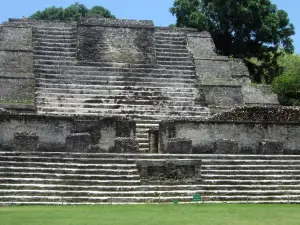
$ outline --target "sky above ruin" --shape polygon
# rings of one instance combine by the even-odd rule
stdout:
[[[172,5],[174,0],[80,0],[76,0],[90,8],[95,5],[101,5],[111,11],[117,18],[130,19],[134,19],[153,20],[156,26],[167,26],[170,24],[175,23],[175,19],[168,11]],[[77,1],[75,0],[6,0],[1,2],[0,13],[0,22],[7,21],[8,18],[20,18],[23,16],[27,17],[38,10],[42,10],[47,7],[53,6],[61,7],[65,7]],[[297,34],[294,37],[294,42],[296,49],[296,53],[300,53],[300,17],[299,15],[300,1],[296,0],[271,0],[277,5],[279,9],[283,9],[288,12],[291,22],[295,25]]]

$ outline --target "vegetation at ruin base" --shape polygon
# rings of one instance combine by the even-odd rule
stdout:
[[[124,206],[44,206],[4,207],[0,208],[0,213],[1,225],[48,225],[52,224],[59,225],[124,225],[156,225],[160,224],[169,225],[197,225],[201,224],[210,225],[264,225],[268,224],[279,225],[298,225],[300,220],[300,205],[226,205],[222,204],[218,205],[182,205],[146,205]]]
[[[235,57],[244,59],[252,75],[252,80],[258,83],[271,83],[274,78],[280,74],[280,67],[278,63],[278,58],[284,53],[293,53],[294,49],[292,37],[295,33],[294,26],[290,22],[287,12],[282,10],[278,10],[276,5],[272,4],[271,0],[211,0],[175,0],[173,6],[170,11],[177,19],[176,27],[189,27],[196,28],[200,30],[207,30],[212,34],[218,53],[223,55]]]
[[[278,94],[280,100],[283,105],[295,105],[300,106],[300,55],[299,55],[293,54],[295,55],[285,55],[280,57],[279,60],[279,65],[281,66],[282,70],[282,74],[273,81],[272,88],[274,92]]]
[[[45,20],[69,21],[76,21],[83,17],[96,16],[100,16],[106,18],[115,18],[115,16],[107,9],[101,6],[94,6],[93,8],[89,9],[84,5],[77,2],[65,8],[52,6],[41,11],[38,11],[29,17],[30,19]]]

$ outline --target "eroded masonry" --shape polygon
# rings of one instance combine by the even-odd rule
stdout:
[[[0,26],[0,163],[2,170],[0,204],[57,204],[61,202],[73,204],[104,203],[169,202],[175,198],[185,202],[190,201],[193,194],[200,193],[210,202],[269,202],[300,201],[300,193],[289,191],[283,185],[298,185],[300,154],[300,109],[280,107],[276,96],[267,85],[251,85],[248,70],[241,60],[217,55],[210,34],[192,29],[182,29],[155,27],[152,21],[121,20],[98,18],[87,18],[75,23],[69,23],[12,19]],[[283,176],[276,176],[280,171]],[[255,185],[257,192],[253,193]]]

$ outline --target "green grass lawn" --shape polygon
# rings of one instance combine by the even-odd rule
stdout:
[[[277,225],[300,225],[300,205],[138,205],[132,206],[39,206],[2,207],[0,207],[0,224],[3,225],[88,225],[181,225]]]

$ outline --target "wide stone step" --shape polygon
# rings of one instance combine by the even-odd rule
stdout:
[[[33,42],[44,43],[42,42],[51,43],[71,43],[69,44],[73,43],[77,43],[77,38],[63,39],[53,39],[49,38],[51,39],[43,38],[36,38],[36,36],[33,40]]]
[[[54,184],[75,185],[87,185],[85,186],[94,185],[105,185],[109,186],[120,185],[137,185],[141,182],[138,180],[127,180],[129,179],[123,180],[96,180],[92,180],[89,178],[76,180],[78,179],[71,179],[51,178],[34,178],[36,177],[28,178],[16,177],[14,178],[0,178],[1,185],[2,184],[20,184],[24,183],[41,184]]]
[[[139,114],[135,112],[131,114],[127,112],[122,113],[106,112],[100,112],[89,110],[88,112],[82,111],[73,112],[73,110],[72,109],[69,113],[63,110],[57,109],[59,110],[49,110],[45,111],[42,109],[38,109],[38,114],[40,115],[67,116],[65,115],[72,116],[106,116],[115,117],[113,116],[120,117],[124,117],[132,119],[156,119],[160,120],[175,119],[182,119],[182,115],[188,119],[192,120],[205,119],[209,116],[209,112],[205,113],[204,112],[200,114],[195,115],[191,115],[185,114],[186,115],[175,114],[169,115],[171,114],[157,114],[159,113],[153,114]],[[141,151],[141,149],[138,150]]]
[[[44,66],[46,65],[40,65],[42,67],[34,69],[39,73],[46,73],[50,74],[62,72],[62,70],[65,74],[66,69],[68,74],[78,74],[95,75],[99,75],[103,73],[110,72],[133,73],[142,73],[146,74],[151,73],[157,74],[182,75],[190,75],[195,76],[195,71],[190,69],[186,70],[179,70],[175,68],[171,69],[167,69],[163,67],[154,69],[150,68],[135,68],[127,69],[129,68],[107,67],[81,67],[75,66],[71,68],[66,66],[65,67],[61,66],[62,67],[57,68],[57,66],[50,65]],[[39,65],[34,65],[36,67]],[[68,54],[71,56],[69,52]]]
[[[255,174],[229,174],[224,175],[222,174],[202,174],[201,177],[204,181],[208,179],[208,180],[213,179],[220,180],[222,179],[226,181],[235,180],[243,180],[247,181],[262,180],[272,180],[276,181],[277,180],[281,181],[285,180],[289,181],[290,180],[299,180],[300,182],[300,175],[292,175],[282,174],[278,175],[270,174],[265,174],[261,175]]]
[[[71,47],[57,47],[41,46],[35,46],[34,49],[34,54],[36,50],[37,51],[52,51],[67,52],[76,52],[77,50],[77,48]]]
[[[176,117],[185,116],[207,116],[208,112],[204,109],[196,109],[193,111],[184,111],[179,108],[175,110],[176,109],[171,109],[171,107],[164,109],[146,109],[142,107],[136,108],[137,109],[129,108],[117,109],[95,108],[90,108],[68,107],[57,107],[53,106],[53,107],[49,106],[45,107],[46,106],[39,106],[36,108],[40,111],[47,112],[60,112],[69,114],[76,114],[81,113],[88,114],[93,113],[101,115],[109,115],[111,114],[116,115],[121,114],[144,115],[153,117],[166,116],[178,116]]]
[[[176,61],[181,62],[185,61],[190,62],[194,59],[190,56],[157,56],[157,58],[156,56],[157,60],[161,62],[162,61],[171,61],[175,62]]]
[[[88,186],[84,185],[76,185],[54,184],[42,184],[20,183],[21,184],[7,183],[6,184],[0,183],[0,189],[7,190],[26,190],[30,189],[37,190],[67,190],[71,191],[75,190],[90,191],[119,192],[120,191],[134,191],[155,192],[162,191],[160,192],[171,191],[188,191],[201,194],[210,194],[212,193],[217,194],[226,193],[226,195],[234,195],[234,193],[254,193],[254,195],[259,193],[270,194],[274,193],[278,194],[285,193],[298,193],[300,185],[138,185],[115,186],[111,185],[110,186],[104,185],[92,185]]]
[[[53,189],[47,190],[38,190],[32,189],[16,190],[12,190],[0,189],[4,196],[44,196],[53,195],[59,197],[77,196],[80,197],[134,197],[167,197],[174,196],[172,197],[188,196],[192,196],[197,193],[203,193],[203,190],[180,190],[158,191],[151,191],[147,190],[143,191],[115,191],[117,192],[109,191],[96,191],[74,190],[57,190]],[[208,197],[210,200],[212,196],[225,196],[229,197],[240,196],[266,196],[264,197],[281,196],[286,197],[287,195],[294,196],[300,195],[300,191],[298,190],[284,191],[286,190],[276,191],[263,191],[260,190],[256,191],[205,191],[203,196],[206,201]]]
[[[155,41],[155,45],[167,44],[176,45],[182,46],[182,45],[186,46],[187,45],[187,41],[186,39],[184,40],[180,40],[176,39],[178,40],[170,39],[160,38],[156,38]]]
[[[120,175],[100,174],[71,174],[52,172],[49,173],[45,172],[0,172],[0,180],[4,178],[18,178],[22,180],[22,179],[27,178],[48,179],[54,179],[58,178],[64,180],[68,179],[71,180],[79,180],[83,179],[85,180],[87,179],[92,181],[97,180],[95,181],[106,180],[139,180],[139,175],[136,174],[132,175],[133,174],[127,175]]]
[[[63,29],[65,30],[59,29],[61,30],[55,29],[47,29],[49,30],[43,29],[39,29],[33,33],[36,33],[34,34],[43,35],[66,35],[68,36],[72,35],[76,35],[75,31],[77,30],[74,29]]]
[[[46,190],[61,191],[73,191],[96,192],[111,192],[115,193],[122,192],[146,192],[150,194],[162,192],[167,192],[171,191],[173,193],[177,191],[182,192],[198,193],[202,195],[225,195],[231,196],[236,194],[251,195],[277,195],[286,193],[287,194],[299,194],[299,185],[241,185],[237,186],[227,185],[170,185],[172,186],[164,185],[131,185],[121,186],[93,185],[87,186],[75,185],[53,184],[33,184],[29,183],[13,184],[4,184],[0,183],[0,189],[5,190],[8,192],[11,190],[15,192],[25,190],[41,190],[46,192]]]
[[[196,105],[192,102],[188,101],[176,101],[168,100],[170,101],[155,99],[150,100],[132,99],[125,99],[121,100],[117,98],[113,99],[89,99],[67,98],[59,98],[61,99],[53,98],[44,98],[36,97],[36,104],[42,105],[43,104],[55,104],[62,105],[68,103],[85,105],[88,104],[106,104],[111,105],[115,104],[122,105],[127,105],[125,104],[131,105],[133,104],[137,106],[144,105],[152,106],[152,105],[161,107],[170,106],[190,107],[194,107]]]
[[[178,66],[179,68],[179,66],[186,68],[183,66],[192,66],[193,68],[194,64],[192,61],[171,61],[159,60],[158,59],[157,64],[167,66]]]
[[[115,157],[111,158],[104,158],[106,159],[100,158],[88,158],[80,157],[82,158],[66,157],[63,158],[59,157],[44,157],[38,156],[40,157],[33,156],[27,155],[29,156],[20,156],[16,157],[14,156],[0,155],[0,161],[11,160],[19,162],[41,162],[39,161],[47,162],[68,163],[72,164],[74,163],[78,163],[99,164],[110,164],[114,165],[115,164],[119,165],[123,164],[127,164],[131,165],[135,163],[133,159],[127,159]]]
[[[56,190],[49,190],[45,191],[41,190],[32,190],[28,189],[30,190],[1,190],[5,196],[40,196],[38,197],[53,195],[53,196],[62,197],[70,197],[77,196],[82,198],[83,197],[96,197],[94,198],[103,197],[157,197],[159,196],[164,197],[168,197],[172,196],[176,197],[183,196],[193,196],[194,192],[190,191],[136,191],[116,192],[94,191],[89,191],[91,192],[82,191],[78,190],[78,191]]]
[[[121,74],[123,73],[121,73],[103,72],[96,75],[76,74],[46,74],[42,73],[38,74],[38,78],[53,79],[57,79],[78,80],[99,80],[99,79],[103,80],[128,81],[126,80],[139,81],[145,81],[143,82],[156,81],[158,82],[163,81],[167,81],[174,80],[178,82],[180,82],[195,83],[196,79],[196,76],[192,75],[180,75],[164,74],[158,75],[160,74],[128,73]],[[59,59],[60,56],[49,56],[49,58],[53,57],[57,57]],[[69,57],[68,60],[72,60],[72,57]],[[40,57],[44,59],[44,56]],[[104,75],[99,75],[102,74]]]
[[[57,88],[62,89],[60,90],[66,89],[73,92],[73,93],[77,93],[73,90],[79,89],[84,90],[86,89],[90,91],[89,89],[94,90],[92,91],[99,90],[122,90],[127,91],[125,90],[136,91],[156,91],[156,92],[160,91],[163,93],[170,89],[174,92],[181,92],[179,91],[196,93],[196,89],[190,86],[191,87],[176,87],[172,86],[170,87],[162,85],[161,87],[137,85],[133,86],[125,85],[95,85],[75,84],[59,84],[53,83],[47,82],[49,83],[37,83],[36,87],[41,88]]]
[[[158,38],[166,39],[181,38],[186,38],[186,34],[182,32],[174,32],[160,31],[156,31],[155,33],[155,37]]]
[[[34,48],[45,47],[51,47],[68,48],[76,48],[77,43],[75,42],[76,43],[72,43],[66,42],[68,43],[51,42],[41,41],[37,41],[39,42],[34,42]]]
[[[247,160],[237,159],[239,160],[221,159],[203,159],[203,165],[240,165],[244,166],[249,165],[255,166],[253,165],[263,165],[267,166],[272,165],[298,165],[300,162],[300,160]]]
[[[66,98],[77,99],[81,102],[81,99],[100,101],[103,100],[103,102],[107,101],[108,102],[119,100],[121,101],[124,100],[147,100],[152,101],[150,100],[158,101],[162,100],[169,101],[176,101],[180,102],[191,101],[195,101],[195,96],[193,93],[187,92],[184,93],[174,92],[167,93],[167,94],[159,92],[139,91],[132,92],[130,91],[111,91],[110,94],[108,90],[103,93],[99,93],[95,92],[91,93],[55,93],[57,89],[54,89],[52,93],[47,92],[42,89],[36,89],[36,98],[39,99],[46,98],[50,98],[51,100],[56,99],[58,100]]]
[[[80,174],[107,175],[130,175],[137,174],[137,170],[135,169],[129,169],[125,168],[119,169],[90,169],[84,169],[64,168],[62,167],[58,169],[59,168],[54,168],[50,166],[47,167],[47,165],[45,162],[45,167],[39,168],[41,167],[29,167],[31,166],[26,167],[8,166],[6,167],[0,166],[0,172],[15,173],[21,173],[19,172],[26,173],[34,173],[32,172],[39,173],[51,173],[55,172],[56,173],[69,174],[73,174],[78,175],[76,174]]]
[[[26,152],[4,151],[0,151],[0,156],[29,156],[27,157],[36,156],[42,156],[64,158],[68,157],[81,158],[121,158],[133,160],[134,159],[182,159],[220,159],[239,159],[250,160],[248,159],[257,160],[264,160],[268,159],[272,161],[281,160],[300,160],[300,155],[240,155],[218,154],[146,154],[148,155],[140,154],[126,154],[116,153],[118,154],[110,153],[88,153],[66,152]],[[251,170],[260,170],[258,165],[204,165],[202,166],[205,170],[211,167],[218,168],[215,170],[219,170],[220,166],[228,168],[235,168],[238,170],[248,170],[248,168]],[[146,123],[143,121],[147,121],[147,123],[153,123],[157,124],[160,120],[153,120],[137,119],[136,121],[139,123]],[[292,166],[283,164],[284,165],[268,165],[268,167],[274,167],[279,166],[284,169]],[[297,162],[294,166],[300,170],[300,166]]]
[[[185,42],[187,41],[187,37],[185,35],[177,36],[167,36],[163,34],[156,34],[155,36],[155,40],[158,41],[172,42],[173,41],[181,42]]]
[[[156,48],[160,49],[161,48],[165,49],[180,50],[184,50],[188,51],[186,44],[170,44],[168,43],[160,44],[157,43],[155,44]]]
[[[224,179],[204,179],[202,183],[208,185],[208,184],[213,185],[300,185],[300,181],[298,180],[281,180],[277,179],[265,180],[249,180],[235,179],[237,180],[232,179],[228,180]]]
[[[132,104],[125,105],[127,104],[113,104],[99,103],[101,104],[93,103],[84,103],[80,104],[80,103],[75,104],[71,102],[69,103],[57,103],[51,102],[47,103],[46,102],[39,104],[39,107],[50,107],[75,108],[82,109],[87,108],[91,109],[95,108],[100,109],[111,109],[128,110],[128,111],[132,110],[136,110],[138,111],[143,110],[149,112],[160,110],[160,112],[166,112],[166,113],[170,111],[175,112],[179,111],[180,112],[188,112],[188,113],[200,111],[202,112],[206,110],[207,109],[203,107],[191,106],[181,106],[159,105],[135,105],[133,101]]]
[[[174,196],[169,197],[158,197],[160,196],[152,197],[108,197],[78,197],[74,196],[64,197],[50,195],[46,196],[12,196],[4,195],[1,200],[0,204],[9,204],[12,202],[18,205],[28,205],[32,204],[37,205],[65,205],[69,204],[72,205],[81,204],[85,205],[94,204],[133,204],[140,203],[144,204],[165,203],[173,203],[174,199]],[[212,203],[222,203],[243,204],[247,203],[260,204],[264,204],[271,203],[269,204],[290,203],[300,203],[300,195],[290,195],[268,196],[238,196],[205,196],[204,195],[205,199],[203,203],[211,204]],[[193,196],[178,196],[177,200],[181,203],[193,203]]]
[[[162,64],[158,65],[162,68],[165,68],[171,70],[178,70],[182,71],[180,70],[186,71],[184,70],[189,70],[195,73],[195,68],[197,68],[193,65],[179,65],[175,63],[176,64],[171,65],[165,64],[164,65]]]
[[[63,40],[72,40],[76,38],[76,36],[74,35],[69,34],[67,35],[68,34],[60,35],[46,34],[40,33],[34,33],[33,36],[33,40],[36,39],[50,39],[58,41],[56,42],[61,42]]]
[[[70,100],[75,103],[80,102],[110,103],[125,102],[129,102],[134,100],[136,102],[141,102],[139,103],[150,101],[163,102],[170,104],[174,103],[179,104],[186,105],[186,103],[193,104],[193,101],[195,101],[195,97],[191,96],[192,97],[185,97],[169,95],[170,96],[153,95],[156,93],[138,93],[134,94],[129,92],[121,93],[114,95],[107,95],[85,94],[70,94],[48,93],[44,93],[41,89],[41,92],[37,91],[36,94],[36,100],[44,102],[54,102],[52,101],[61,102],[67,102]]]
[[[190,53],[187,48],[175,48],[171,46],[167,45],[163,46],[156,46],[156,52],[158,53],[179,54],[190,54]]]
[[[80,98],[91,97],[97,99],[114,99],[118,98],[122,99],[121,95],[122,96],[128,96],[128,98],[135,96],[139,96],[144,99],[148,99],[150,100],[155,97],[159,99],[161,97],[167,99],[171,98],[173,100],[184,100],[190,98],[193,102],[197,96],[197,93],[189,91],[181,92],[177,91],[173,92],[164,92],[161,90],[154,89],[140,90],[127,90],[121,89],[97,90],[75,89],[69,90],[71,89],[51,88],[37,88],[35,93],[39,96],[56,96],[69,97],[73,95],[75,97],[70,97],[72,98],[76,97]]]
[[[56,59],[49,60],[38,59],[34,60],[34,66],[38,68],[41,67],[49,68],[48,67],[48,66],[52,66],[56,67],[61,65],[68,66],[72,66],[76,65],[76,61],[74,61],[74,59],[68,61],[66,60],[54,60]]]
[[[36,79],[37,83],[37,87],[50,87],[49,85],[53,84],[58,85],[75,85],[75,89],[77,84],[78,85],[97,86],[99,89],[99,86],[104,86],[108,85],[113,86],[126,86],[130,87],[139,86],[145,86],[145,88],[150,87],[166,87],[170,88],[172,87],[181,88],[179,87],[186,88],[195,88],[195,83],[193,82],[187,82],[175,83],[176,81],[171,82],[167,82],[159,81],[161,82],[151,81],[147,81],[149,82],[144,81],[124,80],[119,81],[113,80],[91,80],[63,79],[50,79],[38,78]]]
[[[159,52],[156,52],[156,56],[157,58],[161,57],[162,58],[169,58],[167,57],[176,58],[188,58],[192,60],[193,60],[193,58],[191,54],[192,53],[186,52],[187,53],[180,52],[182,53],[178,52],[180,53],[172,52],[163,51]]]
[[[61,56],[53,55],[34,55],[33,58],[35,60],[49,60],[64,61],[74,61],[76,60],[75,55],[72,57],[68,56],[64,56],[60,55]]]
[[[86,71],[86,73],[84,73],[80,70],[76,70],[72,69],[67,70],[67,74],[72,75],[76,75],[95,76],[99,76],[103,77],[108,76],[118,76],[127,77],[131,76],[138,77],[142,77],[173,78],[178,78],[195,79],[196,75],[194,71],[187,70],[187,71],[172,70],[160,69],[156,69],[143,71],[143,69],[127,70],[125,69],[121,70],[121,69],[117,70],[117,68],[104,68],[103,70],[93,71],[95,70]]]
[[[121,63],[105,61],[96,62],[86,61],[78,61],[76,68],[89,68],[93,69],[93,68],[112,67],[117,68],[128,69],[128,70],[141,68],[144,69],[152,69],[156,68],[155,65],[151,64],[141,63],[130,64],[128,63]]]
[[[271,170],[267,169],[263,170],[213,170],[203,169],[201,172],[202,175],[234,175],[238,176],[245,175],[249,176],[250,175],[300,175],[300,170]]]
[[[197,156],[201,156],[202,159],[208,159],[219,160],[223,159],[230,160],[271,160],[300,160],[300,155],[257,155],[251,154],[253,155],[234,154],[202,154]]]
[[[225,196],[202,196],[205,198],[205,202],[209,203],[213,201],[219,203],[223,202],[226,203],[231,203],[229,202],[236,203],[256,203],[261,204],[268,203],[272,204],[273,203],[283,203],[296,202],[300,202],[300,195],[282,195],[266,196],[260,195],[262,196],[240,195],[229,196],[223,195]]]
[[[135,204],[139,203],[140,204],[163,203],[173,203],[174,197],[128,197],[78,197],[74,196],[70,197],[62,197],[49,195],[47,196],[8,196],[6,195],[1,198],[0,204],[11,204],[11,202],[17,205],[31,205],[29,204],[38,205],[72,205],[81,204],[85,205],[98,204]],[[183,196],[178,198],[179,202],[192,202],[192,196]]]
[[[76,52],[67,52],[51,51],[37,50],[33,50],[34,56],[34,57],[41,56],[50,57],[54,56],[69,57],[76,57]]]
[[[62,168],[66,169],[81,170],[89,169],[92,170],[101,170],[103,169],[108,170],[106,169],[115,170],[128,170],[128,169],[132,170],[136,169],[136,165],[134,164],[116,164],[108,163],[100,165],[99,164],[89,163],[76,163],[54,162],[34,161],[22,161],[11,159],[12,160],[0,161],[1,168],[2,167],[34,167],[38,169],[49,168],[57,168],[58,170]]]

